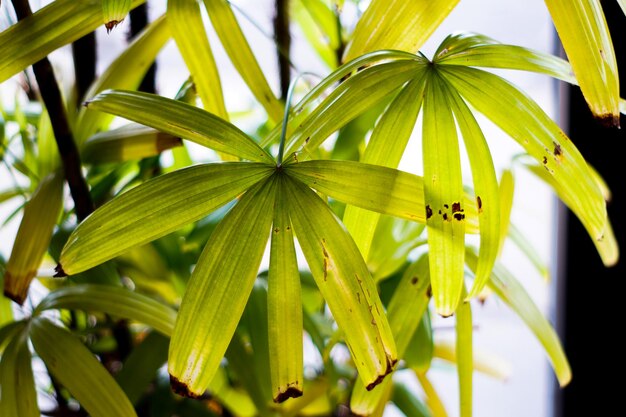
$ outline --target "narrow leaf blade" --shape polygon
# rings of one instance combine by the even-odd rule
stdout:
[[[108,33],[116,26],[122,22],[128,14],[130,10],[131,6],[131,0],[102,0],[103,20]]]
[[[40,417],[40,412],[37,403],[37,394],[35,390],[35,382],[31,363],[32,359],[27,341],[26,332],[22,330],[16,335],[13,338],[2,354],[0,365],[0,385],[2,388],[2,395],[0,399],[0,415],[7,416]]]
[[[471,417],[473,410],[472,391],[473,393],[473,331],[471,306],[469,301],[463,301],[457,309],[456,316],[456,338],[457,368],[459,388],[460,417]],[[468,294],[464,288],[463,295]]]

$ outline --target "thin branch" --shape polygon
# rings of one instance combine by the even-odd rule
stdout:
[[[80,157],[70,127],[61,94],[50,62],[47,57],[33,64],[33,69],[42,100],[49,114],[55,138],[63,166],[65,175],[75,207],[77,216],[80,221],[87,217],[93,210],[93,205],[86,180],[82,175]],[[18,21],[23,20],[32,15],[32,11],[27,0],[12,0]]]
[[[95,32],[91,32],[72,43],[72,51],[75,76],[76,97],[76,103],[79,107],[84,100],[87,91],[96,78],[97,48]]]
[[[144,29],[149,24],[147,3],[143,3],[134,9],[130,11],[129,15],[130,21],[130,32],[128,36],[128,40],[132,39]],[[156,62],[151,65],[143,79],[138,89],[140,91],[151,93],[156,93]]]
[[[276,0],[275,5],[275,14],[273,22],[277,54],[279,74],[281,98],[286,101],[291,81],[290,54],[291,41],[289,11],[289,0]]]

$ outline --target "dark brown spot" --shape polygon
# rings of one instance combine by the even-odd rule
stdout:
[[[456,220],[460,221],[464,219],[465,217],[466,216],[462,213],[461,213],[458,212],[453,215]]]
[[[276,403],[281,403],[283,402],[289,398],[296,398],[302,396],[302,390],[294,386],[288,386],[288,387],[283,393],[282,391],[278,393],[278,395],[272,400]]]
[[[57,265],[54,269],[55,271],[55,275],[54,273],[53,277],[66,277],[67,275],[63,269],[61,264],[57,264]]]
[[[547,159],[548,158],[544,156],[543,159],[543,161],[542,161],[544,165],[546,165],[548,161]]]
[[[448,219],[447,213],[443,213],[443,219],[447,221]]]
[[[386,364],[385,373],[378,376],[375,381],[374,381],[366,386],[367,391],[371,391],[374,387],[382,382],[386,376],[392,372],[394,367],[397,362],[397,359],[391,359],[387,356],[386,360]]]
[[[432,288],[430,285],[426,291],[426,296],[429,298],[433,297],[432,296]]]
[[[432,215],[432,210],[430,206],[428,204],[426,207],[426,218],[429,219]]]
[[[290,225],[289,227],[288,225],[286,228],[287,231],[290,231],[291,229]]]
[[[482,200],[480,196],[478,196],[476,197],[477,205],[479,213],[482,212]]]
[[[280,232],[280,228],[276,227],[275,229],[274,227],[274,232],[278,234]]]
[[[554,155],[559,159],[561,159],[563,154],[561,147],[558,143],[554,142],[553,141],[554,147]]]
[[[107,31],[107,34],[110,33],[112,29],[116,27],[117,25],[123,21],[123,19],[119,21],[115,20],[110,21],[104,24]]]
[[[614,115],[610,113],[606,113],[608,114],[597,115],[593,116],[605,127],[611,127],[620,128],[620,118],[619,114]]]
[[[413,277],[411,280],[411,284],[414,285],[418,283],[418,277]]]
[[[442,213],[442,211],[440,210],[438,210],[438,214],[441,215]]]
[[[308,144],[309,140],[310,142],[310,137],[307,137],[305,140],[305,144]]]
[[[461,206],[462,205],[458,202],[456,202],[452,204],[452,213],[460,212],[462,211]]]
[[[359,304],[361,304],[361,299],[360,292],[356,292],[357,299]]]
[[[192,392],[187,385],[172,375],[170,373],[170,385],[173,392],[181,396],[191,398],[200,398],[202,394],[197,394]]]
[[[444,208],[448,209],[449,208],[448,204],[444,204]]]

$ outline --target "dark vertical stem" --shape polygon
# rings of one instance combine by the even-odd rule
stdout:
[[[71,131],[62,97],[50,62],[47,58],[43,59],[33,64],[33,69],[43,102],[49,114],[53,131],[63,166],[65,175],[75,207],[76,214],[79,220],[86,218],[93,210],[93,205],[87,184],[81,170],[80,156]],[[18,21],[33,15],[27,0],[12,0]]]
[[[149,21],[148,16],[148,7],[146,2],[131,10],[129,15],[130,21],[130,32],[128,38],[129,42],[131,40],[147,26]],[[156,63],[153,63],[148,70],[141,83],[138,90],[150,93],[156,93]]]
[[[343,56],[345,51],[345,44],[343,40],[342,26],[341,21],[341,11],[338,4],[335,4],[336,27],[337,31],[338,42],[337,47],[335,51],[336,61],[338,66],[342,65]]]
[[[615,382],[615,374],[621,372],[620,361],[610,354],[619,351],[615,339],[623,327],[623,279],[626,273],[624,260],[609,268],[603,265],[588,234],[577,218],[562,205],[560,222],[563,226],[558,243],[558,273],[557,280],[561,281],[559,299],[561,303],[559,311],[560,336],[572,368],[573,380],[567,387],[557,391],[554,416],[561,417],[577,415],[584,409],[594,409],[594,415],[615,415],[615,410],[622,409],[622,385]],[[578,87],[573,86],[567,88],[564,104],[567,120],[566,127],[570,137],[591,166],[597,169],[613,193],[612,199],[607,205],[608,214],[619,246],[623,252],[626,245],[626,225],[624,221],[626,210],[624,188],[623,153],[618,151],[617,145],[626,141],[626,130],[605,127],[593,117]],[[626,91],[626,34],[623,15],[616,1],[603,1],[602,5],[612,37],[620,73],[620,90]],[[621,125],[625,126],[626,118],[622,116]]]
[[[91,32],[72,43],[72,50],[75,75],[76,101],[79,107],[84,100],[86,92],[94,81],[96,77],[96,69],[97,55],[96,48],[97,46],[95,32]]]
[[[286,101],[291,81],[290,60],[291,35],[290,32],[289,5],[289,0],[275,0],[275,14],[273,22],[278,64],[281,98]]]

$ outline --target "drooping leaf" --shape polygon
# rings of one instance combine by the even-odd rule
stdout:
[[[90,109],[97,110],[117,115],[184,139],[192,141],[217,151],[255,161],[273,163],[273,158],[258,146],[250,137],[233,125],[214,115],[204,110],[188,104],[153,94],[118,90],[111,90],[99,94],[85,105]]]
[[[461,302],[458,307],[456,313],[456,342],[457,364],[457,370],[459,385],[459,391],[460,417],[471,417],[473,412],[473,403],[472,398],[473,394],[473,333],[472,314],[470,302],[467,299],[467,293],[465,289],[463,291],[466,301]],[[479,268],[477,264],[476,270]]]
[[[161,16],[147,26],[119,56],[109,65],[102,75],[97,78],[85,94],[85,99],[91,99],[97,94],[108,89],[121,89],[134,90],[139,86],[149,68],[155,60],[157,55],[171,37],[170,27],[165,16]],[[106,128],[113,118],[110,114],[91,111],[82,107],[78,115],[74,133],[77,143],[81,144],[95,133]]]
[[[618,256],[617,243],[607,233],[609,223],[606,212],[606,205],[600,188],[590,172],[586,162],[574,145],[558,126],[532,99],[505,80],[493,74],[472,68],[457,66],[440,66],[439,73],[447,79],[471,105],[486,116],[520,144],[538,163],[544,166],[558,186],[556,190],[561,198],[569,203],[572,210],[581,221],[589,233],[606,266],[617,262]]]
[[[103,20],[108,33],[115,27],[123,21],[128,14],[130,10],[131,6],[131,0],[102,0]]]
[[[457,4],[459,0],[414,0],[410,1],[396,0],[373,0],[364,14],[359,20],[353,34],[353,38],[343,61],[350,60],[365,53],[382,49],[394,49],[407,51],[415,53],[419,49]]]
[[[393,388],[393,393],[391,399],[398,409],[403,412],[406,417],[431,417],[431,414],[428,409],[408,387],[403,383],[394,381]]]
[[[31,281],[35,276],[49,245],[53,230],[59,218],[63,202],[63,178],[61,173],[57,172],[43,179],[25,207],[24,212],[4,275],[4,294],[21,305],[26,298]]]
[[[129,124],[116,129],[109,130],[96,134],[87,140],[81,153],[81,161],[87,164],[95,164],[121,162],[140,159],[158,155],[163,151],[183,145],[181,139],[175,136],[166,133],[160,132],[152,128],[136,124]]]
[[[469,207],[463,200],[463,188],[461,172],[460,153],[456,126],[445,85],[438,72],[432,71],[430,77],[424,99],[423,128],[423,137],[422,141],[424,168],[424,189],[425,211],[428,237],[431,281],[435,305],[437,313],[445,317],[453,315],[460,300],[464,279],[463,265],[466,212]]]
[[[155,178],[118,196],[98,209],[77,227],[69,238],[61,254],[59,263],[66,274],[73,275],[111,259],[132,247],[143,244],[176,230],[187,224],[197,220],[230,201],[254,184],[262,180],[271,174],[271,168],[266,165],[255,163],[219,163],[193,166]]]
[[[182,301],[170,346],[168,367],[173,389],[182,395],[199,396],[204,392],[215,373],[233,335],[253,286],[269,235],[273,214],[275,179],[269,178],[248,190],[241,199],[216,228],[196,264]]]
[[[545,0],[552,19],[586,101],[594,115],[607,125],[619,126],[619,80],[617,64],[610,33],[605,19],[600,0],[574,0],[567,2],[555,0]]]
[[[473,349],[473,366],[475,371],[480,372],[486,375],[505,381],[509,378],[511,371],[509,363],[491,353]],[[452,363],[457,363],[456,345],[456,341],[438,340],[434,345],[433,355],[437,358]]]
[[[124,288],[107,285],[89,284],[62,287],[49,293],[36,307],[33,314],[37,315],[46,310],[55,309],[65,309],[103,312],[118,317],[137,321],[149,325],[159,332],[167,336],[171,335],[176,317],[176,311],[169,307],[151,298]]]
[[[224,0],[203,0],[213,27],[233,64],[256,98],[265,109],[272,120],[276,122],[282,119],[283,113],[283,106],[274,94],[265,77],[238,23],[229,3]]]
[[[336,23],[336,19],[333,13],[322,0],[299,0],[291,3],[292,19],[297,22],[306,39],[329,69],[335,69],[338,64],[335,49],[339,46],[338,35],[339,30]]]
[[[40,417],[40,412],[37,403],[37,396],[32,367],[32,358],[28,345],[27,332],[22,329],[12,339],[2,354],[0,365],[0,386],[2,389],[0,400],[0,416]]]
[[[512,211],[515,189],[515,181],[512,170],[506,169],[501,174],[499,187],[500,209],[501,210],[500,217],[500,236],[499,253],[501,253],[505,242],[509,232],[511,211]]]
[[[100,2],[92,1],[57,0],[37,11],[31,16],[11,26],[0,34],[0,56],[12,58],[0,61],[0,83],[4,81],[61,47],[74,41],[94,30],[102,23],[102,6]],[[132,0],[131,9],[145,2],[145,0]]]
[[[230,119],[225,107],[220,79],[217,67],[202,19],[200,7],[196,0],[168,0],[167,9],[168,22],[172,29],[172,34],[186,65],[190,72],[196,89],[205,109],[210,112],[226,120]]]
[[[416,373],[418,380],[426,395],[426,403],[431,412],[433,417],[447,417],[448,415],[445,409],[445,407],[436,390],[430,381],[426,374]]]
[[[539,253],[536,247],[532,244],[518,227],[511,223],[509,226],[508,236],[511,241],[516,245],[532,264],[543,278],[548,282],[550,279],[550,271],[547,262],[543,259],[543,255]]]
[[[296,236],[317,284],[332,313],[335,320],[342,331],[361,379],[368,389],[374,388],[388,374],[392,371],[397,359],[395,343],[373,280],[354,242],[336,217],[325,203],[311,190],[299,181],[285,176],[286,196],[289,203],[289,212]]]
[[[365,151],[360,161],[364,163],[383,166],[390,168],[396,168],[399,164],[410,137],[413,131],[422,102],[422,95],[424,86],[423,78],[416,78],[408,83],[401,91],[385,111],[373,130]],[[353,237],[365,259],[369,261],[369,251],[380,215],[348,204],[342,220]]]
[[[90,415],[94,417],[105,417],[113,415],[123,417],[133,417],[137,415],[132,405],[112,376],[85,346],[76,338],[64,329],[58,327],[45,318],[39,316],[31,321],[30,330],[30,337],[36,352],[45,363],[47,368],[59,383],[63,385]]]
[[[270,267],[268,277],[268,310],[271,383],[274,402],[281,402],[290,397],[298,397],[302,395],[304,379],[303,374],[303,327],[301,285],[294,243],[294,235],[289,216],[284,187],[280,186],[277,191],[271,238]]]
[[[509,271],[500,264],[495,265],[489,286],[499,298],[507,304],[525,323],[541,343],[551,363],[561,387],[567,385],[571,379],[571,369],[556,332],[523,287],[512,275]],[[468,266],[473,270],[476,264],[476,254],[471,250],[467,250],[466,257]]]
[[[407,366],[417,372],[425,374],[430,368],[435,348],[434,344],[433,331],[429,311],[427,310],[423,315],[421,321],[408,345],[404,355],[404,360]]]

